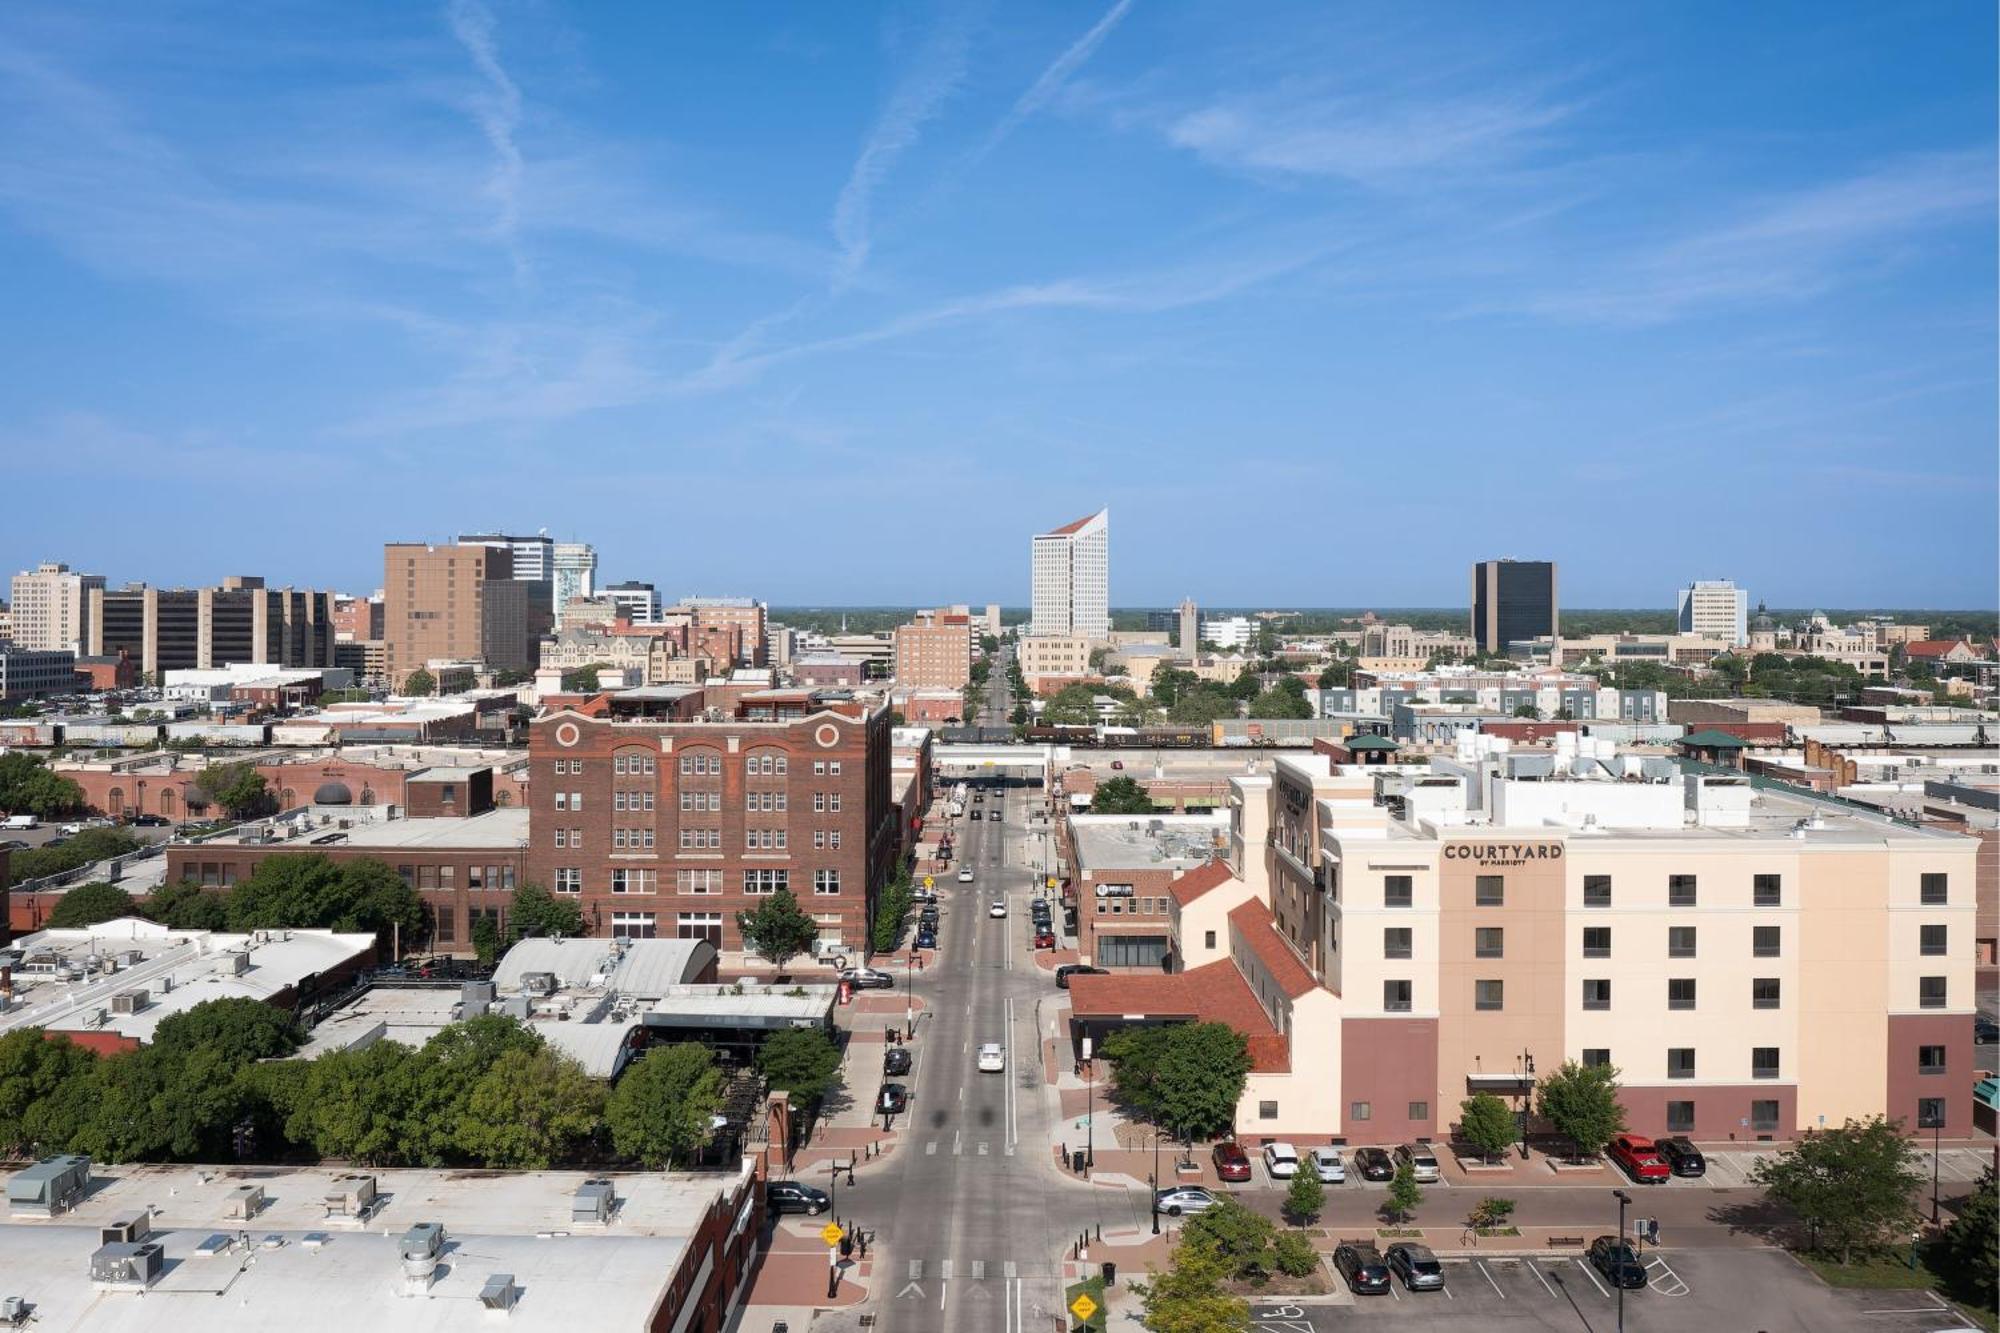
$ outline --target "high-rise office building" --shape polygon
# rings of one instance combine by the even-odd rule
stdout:
[[[513,579],[524,582],[548,582],[553,575],[555,542],[545,534],[525,536],[496,533],[460,534],[456,539],[457,544],[463,546],[475,545],[506,548],[512,555]]]
[[[1694,581],[1678,592],[1678,628],[1680,633],[1725,640],[1740,647],[1748,642],[1748,618],[1747,593],[1728,580]]]
[[[1108,508],[1032,538],[1030,635],[1073,635],[1095,640],[1109,639],[1110,627],[1108,592]]]
[[[911,623],[899,627],[894,631],[895,677],[898,685],[909,688],[963,689],[969,682],[976,641],[971,617],[960,610],[938,609],[917,611]]]
[[[1478,563],[1472,569],[1471,634],[1482,653],[1505,653],[1510,643],[1559,634],[1556,564],[1552,562],[1503,559]]]
[[[550,628],[551,618],[545,596],[536,596],[537,583],[512,578],[512,551],[499,543],[438,546],[420,543],[385,544],[385,667],[391,683],[399,686],[413,671],[431,661],[480,661],[498,669],[527,670],[537,663],[539,637]]]
[[[558,619],[572,598],[589,598],[595,595],[596,554],[593,547],[584,543],[556,543],[552,555],[553,612]]]
[[[86,645],[89,592],[105,588],[105,577],[72,572],[66,564],[45,562],[32,570],[15,574],[11,581],[12,643],[23,649],[41,651],[68,651],[81,656]]]
[[[602,590],[601,596],[612,603],[629,622],[635,625],[649,625],[658,623],[661,616],[661,600],[653,583],[629,580],[620,583],[609,585]]]
[[[136,584],[120,589],[94,588],[88,593],[85,656],[110,658],[124,651],[140,671],[152,676],[169,670],[204,669],[240,664],[267,664],[277,667],[334,666],[333,594],[322,591],[268,588],[259,576],[231,576],[216,587],[165,589]]]

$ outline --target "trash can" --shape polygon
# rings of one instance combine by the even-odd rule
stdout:
[[[1108,1288],[1116,1285],[1117,1268],[1115,1262],[1106,1262],[1101,1265],[1101,1273],[1104,1285]]]
[[[1074,1173],[1080,1174],[1084,1173],[1086,1153],[1080,1149],[1071,1153],[1071,1168]]]

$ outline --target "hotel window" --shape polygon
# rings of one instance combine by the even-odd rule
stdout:
[[[824,831],[816,830],[813,833],[813,846],[815,850],[823,849],[825,845],[825,835]]]
[[[1941,1075],[1947,1072],[1947,1048],[1943,1045],[1926,1045],[1918,1047],[1918,1074],[1923,1075]]]
[[[1673,1100],[1666,1103],[1666,1127],[1670,1133],[1691,1133],[1695,1126],[1695,1102],[1687,1100]]]
[[[1612,899],[1612,883],[1611,876],[1598,874],[1584,876],[1583,899],[1585,908],[1610,908]]]
[[[838,869],[822,869],[814,871],[814,891],[816,895],[830,896],[840,894],[840,875]]]
[[[1754,926],[1753,931],[1753,957],[1779,957],[1781,952],[1781,928],[1776,926]]]
[[[1944,1098],[1921,1098],[1918,1102],[1917,1128],[1941,1128],[1946,1122],[1946,1102]]]
[[[825,762],[822,760],[815,760],[813,766],[813,774],[816,776],[824,776],[825,772]]]
[[[1365,1101],[1357,1101],[1350,1104],[1349,1119],[1355,1121],[1367,1121],[1372,1119],[1372,1103]]]
[[[1420,1122],[1427,1121],[1430,1116],[1429,1105],[1427,1101],[1413,1101],[1408,1104],[1408,1118],[1414,1122]]]
[[[1671,978],[1667,984],[1667,1007],[1671,1010],[1693,1010],[1696,1006],[1696,981],[1692,978]]]
[[[1948,901],[1948,883],[1946,873],[1928,872],[1921,875],[1920,884],[1920,904],[1925,905],[1946,905]]]
[[[1278,1118],[1279,1112],[1279,1105],[1277,1101],[1271,1100],[1259,1100],[1259,1118],[1265,1120],[1274,1120]]]
[[[418,870],[418,889],[434,890],[438,887],[437,878],[437,867],[433,865],[419,865]],[[563,845],[560,835],[562,830],[558,830],[558,847]]]
[[[1475,890],[1475,906],[1504,906],[1504,876],[1496,875],[1481,875],[1476,877]]]
[[[1947,978],[1942,976],[1920,977],[1919,996],[1919,1007],[1928,1009],[1945,1008],[1947,1001]]]
[[[750,869],[743,872],[743,891],[750,895],[767,895],[789,889],[789,871],[781,869]]]
[[[1586,1010],[1609,1010],[1611,1002],[1611,981],[1607,979],[1583,979],[1582,984],[1582,1008]]]
[[[655,793],[649,790],[634,794],[639,799],[634,807],[650,813],[655,809]]]
[[[1212,949],[1217,947],[1217,932],[1212,930],[1204,931],[1204,947]]]
[[[1667,1078],[1672,1079],[1691,1079],[1695,1077],[1695,1048],[1668,1048],[1667,1053]]]
[[[554,890],[559,893],[581,893],[582,887],[581,868],[569,867],[556,868]]]
[[[1920,954],[1924,956],[1945,956],[1948,952],[1948,927],[1943,924],[1925,924],[1920,927]]]
[[[1757,1047],[1752,1049],[1752,1078],[1757,1079],[1775,1079],[1779,1077],[1780,1059],[1779,1047]]]
[[[1475,956],[1479,958],[1500,958],[1504,956],[1504,930],[1500,928],[1488,928],[1482,927],[1475,930]]]
[[[1775,1100],[1753,1100],[1750,1105],[1751,1128],[1756,1131],[1775,1131],[1778,1127],[1779,1103]]]
[[[1608,958],[1611,954],[1611,927],[1584,927],[1582,934],[1582,953],[1585,958]]]
[[[1668,901],[1670,906],[1683,907],[1695,906],[1697,902],[1697,876],[1690,874],[1673,874],[1668,876]]]
[[[626,810],[626,801],[627,793],[621,790],[613,792],[613,812],[622,812]],[[632,793],[636,797],[638,793]]]
[[[1410,959],[1413,955],[1413,930],[1407,927],[1390,927],[1384,929],[1383,957],[1391,959]],[[1214,947],[1213,932],[1209,932],[1209,947]]]
[[[1411,876],[1403,875],[1391,875],[1384,878],[1384,906],[1391,908],[1408,908],[1413,906],[1413,880]]]
[[[1774,1010],[1781,1007],[1781,980],[1777,978],[1754,978],[1752,984],[1752,994],[1753,1009],[1763,1009]]]
[[[1581,1063],[1585,1068],[1590,1068],[1610,1065],[1611,1061],[1609,1048],[1583,1048]]]
[[[656,915],[652,913],[626,912],[613,912],[611,935],[615,938],[652,939],[657,935]]]
[[[1383,984],[1383,1006],[1386,1012],[1409,1012],[1412,1008],[1412,982],[1408,980],[1386,980]]]
[[[500,888],[504,891],[511,892],[516,888],[514,867],[511,863],[501,866],[501,873]]]
[[[1756,874],[1753,880],[1753,905],[1761,907],[1776,907],[1782,905],[1782,877],[1777,874]]]
[[[1695,927],[1669,927],[1668,954],[1669,958],[1691,958],[1696,956],[1697,940]]]
[[[1504,1007],[1504,982],[1499,980],[1475,980],[1475,1009],[1479,1011],[1501,1011]]]

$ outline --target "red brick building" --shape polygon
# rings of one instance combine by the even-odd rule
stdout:
[[[820,940],[852,952],[864,951],[874,892],[891,872],[900,839],[890,795],[891,738],[888,709],[805,691],[773,691],[683,720],[648,715],[646,690],[608,696],[610,716],[594,718],[569,709],[545,714],[530,726],[532,834],[526,877],[556,892],[577,897],[594,934],[707,939],[722,951],[742,950],[735,914],[786,887],[821,926]]]

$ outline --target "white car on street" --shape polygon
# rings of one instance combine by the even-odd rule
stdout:
[[[1004,918],[1008,915],[1006,902],[1002,899],[993,899],[988,914],[990,918]]]
[[[1299,1167],[1299,1156],[1296,1149],[1289,1143],[1276,1142],[1265,1145],[1264,1156],[1268,1174],[1275,1179],[1285,1179],[1295,1176]]]
[[[975,879],[975,875],[974,870],[968,866],[960,869],[957,873],[957,881],[961,883],[972,883]]]
[[[983,1043],[978,1051],[977,1066],[981,1072],[1003,1072],[1005,1064],[1004,1050],[999,1043]]]
[[[1323,1146],[1310,1149],[1311,1166],[1322,1183],[1345,1183],[1345,1166],[1339,1149],[1331,1146]]]

